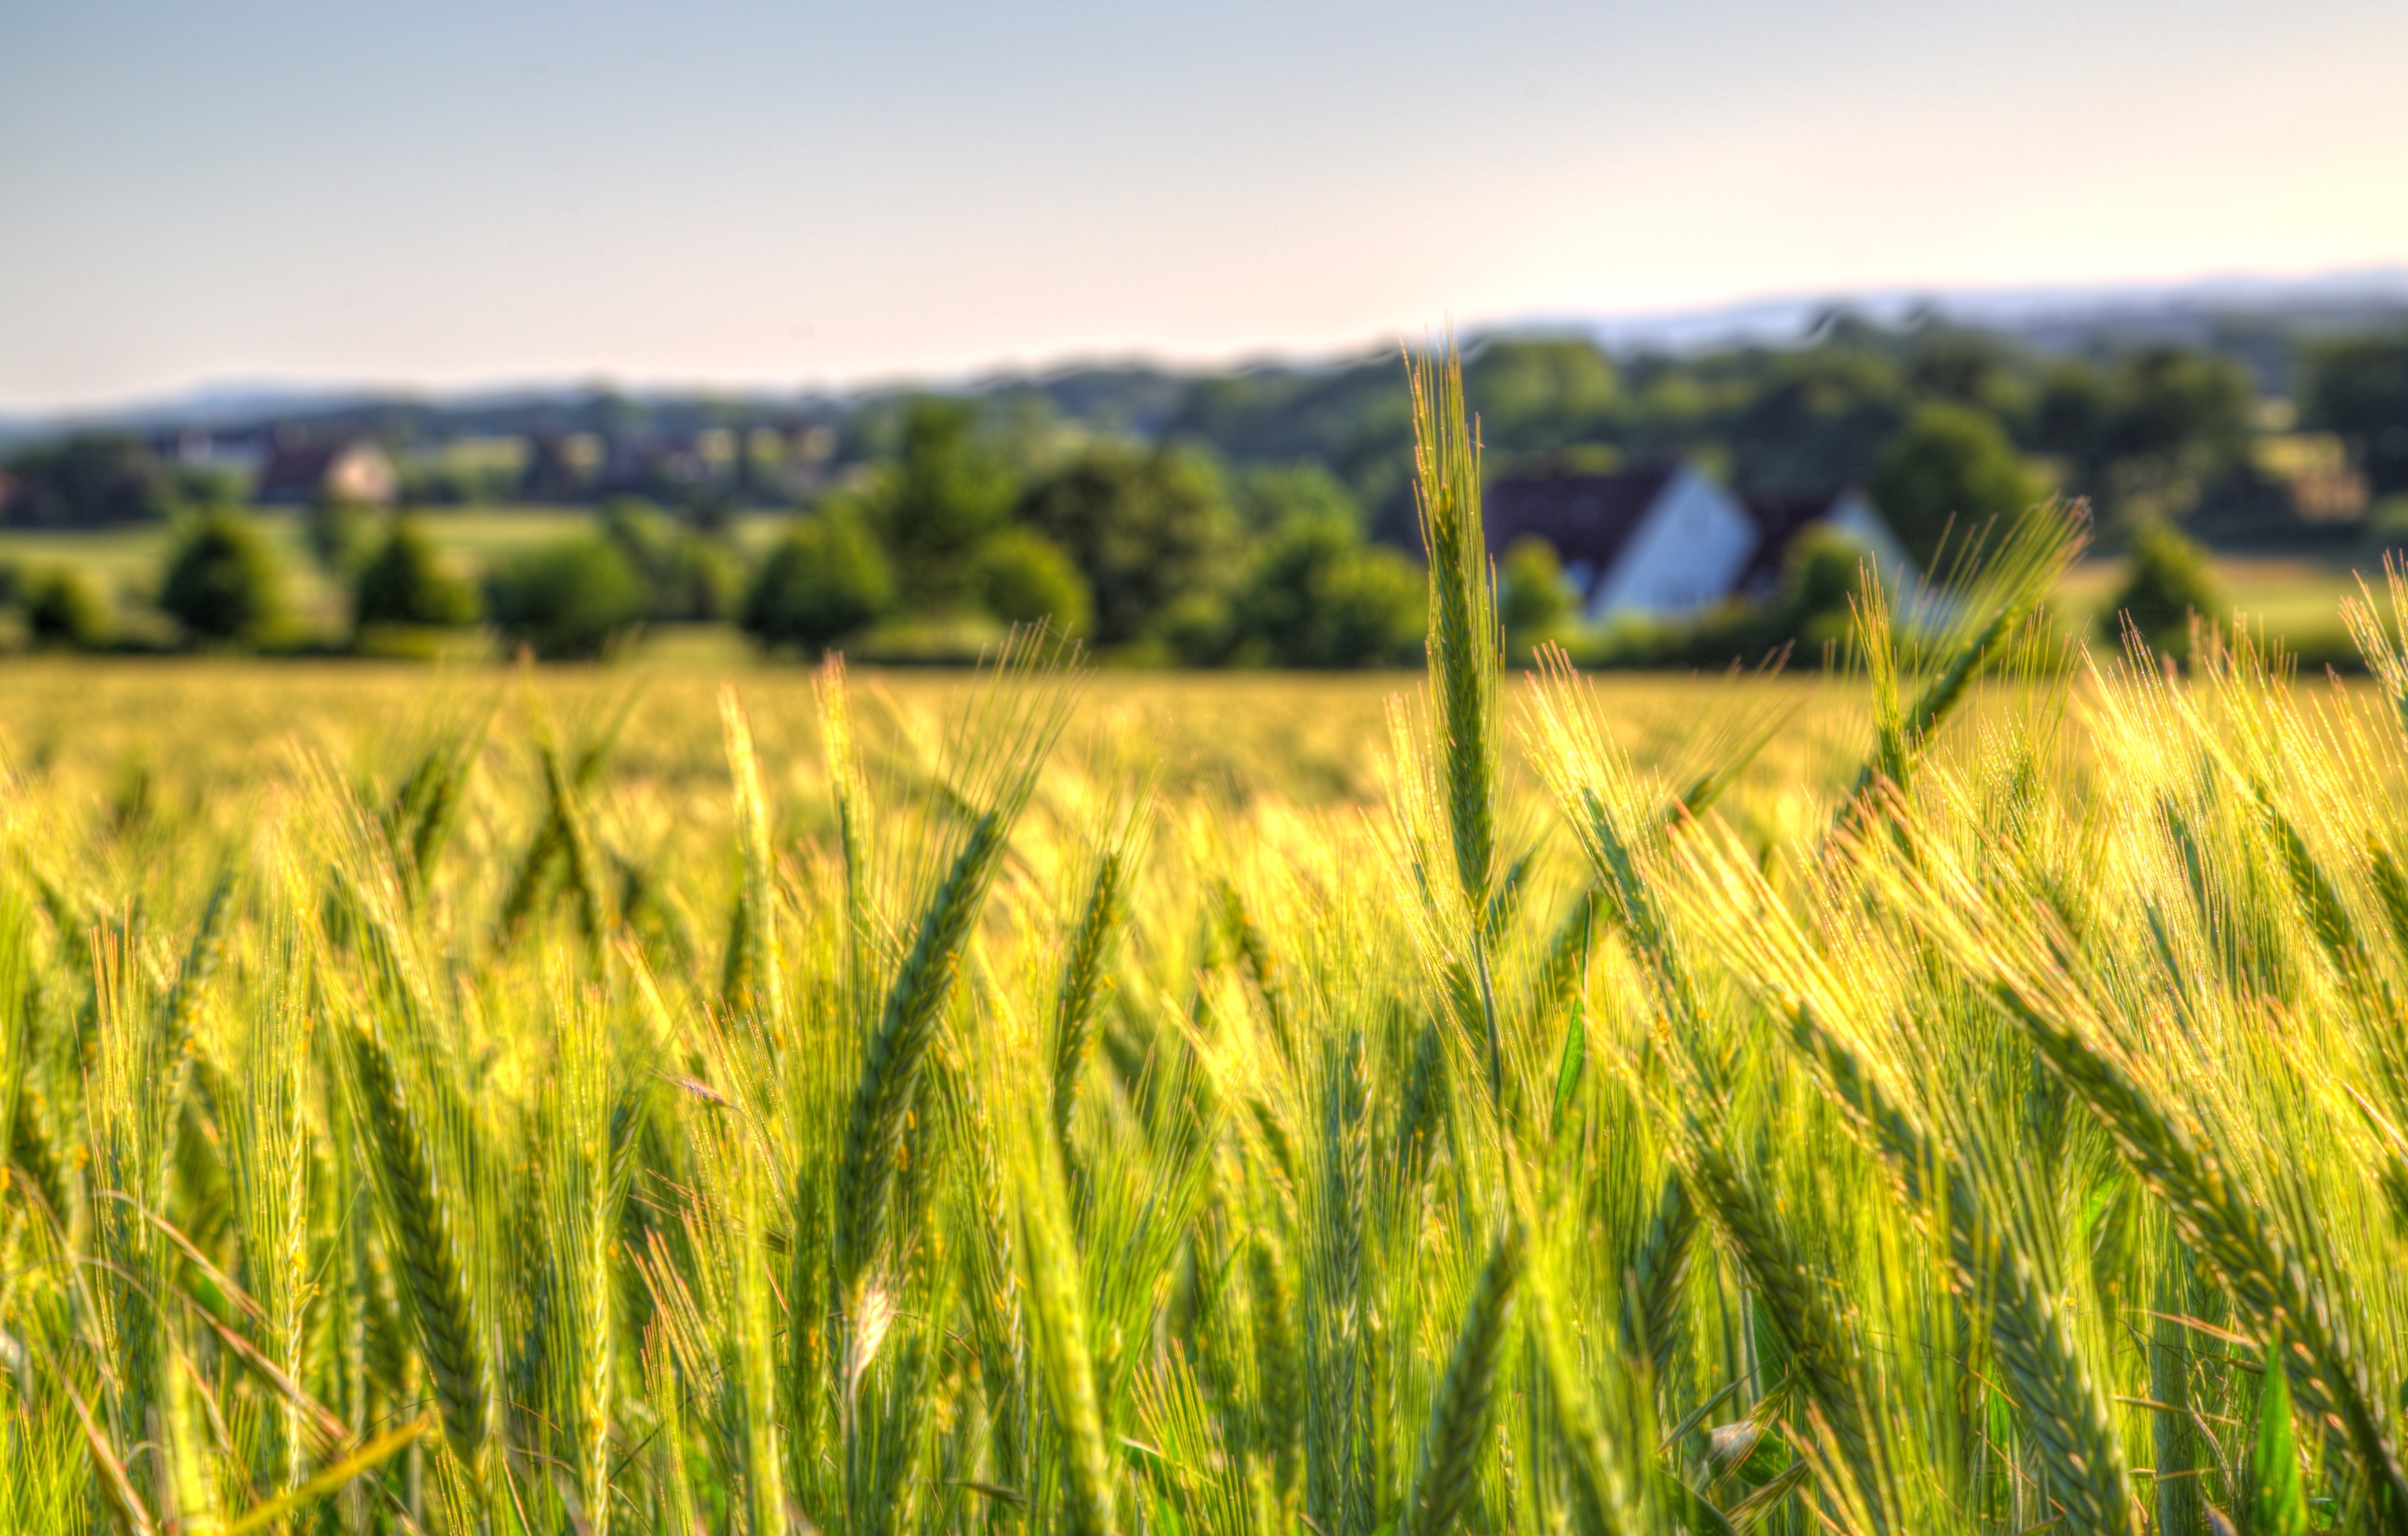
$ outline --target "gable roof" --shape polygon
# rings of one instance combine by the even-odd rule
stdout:
[[[275,442],[262,466],[253,492],[254,499],[263,503],[308,501],[329,487],[329,481],[365,454],[381,469],[385,467],[382,452],[370,442],[356,438],[328,440]]]
[[[1658,501],[1681,468],[1676,462],[1667,462],[1607,474],[1541,472],[1498,477],[1484,489],[1484,519],[1489,555],[1498,560],[1518,539],[1534,536],[1551,544],[1568,572],[1579,570],[1585,603],[1614,567],[1649,510]]]

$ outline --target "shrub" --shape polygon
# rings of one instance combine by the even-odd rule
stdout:
[[[1498,608],[1509,656],[1526,660],[1541,644],[1562,639],[1570,628],[1575,610],[1575,595],[1567,581],[1554,547],[1543,539],[1526,536],[1509,548],[1501,566]]]
[[[734,555],[719,542],[681,525],[649,502],[635,498],[615,498],[602,507],[604,532],[625,556],[644,585],[646,618],[661,623],[720,622],[735,616],[743,596],[743,574]]]
[[[1235,660],[1293,668],[1329,669],[1383,665],[1406,659],[1420,634],[1426,609],[1426,590],[1419,567],[1399,553],[1383,546],[1366,546],[1352,525],[1317,518],[1293,525],[1273,541],[1231,606]]]
[[[2156,652],[2179,657],[2189,653],[2189,616],[2221,619],[2226,606],[2215,584],[2208,556],[2202,549],[2163,523],[2144,524],[2133,541],[2130,567],[2125,583],[2100,617],[2101,631],[2111,642],[2120,642],[2122,617],[2127,615],[2143,640]]]
[[[877,524],[895,557],[895,571],[914,609],[945,609],[966,597],[972,564],[986,539],[1006,524],[1018,488],[1011,466],[981,439],[972,408],[961,402],[924,397],[912,401],[904,411],[898,452],[870,499]]]
[[[353,614],[355,628],[381,625],[423,627],[451,627],[473,623],[479,616],[479,596],[474,586],[445,569],[430,538],[414,519],[396,518],[379,553],[363,567],[355,583]]]
[[[1999,423],[1984,411],[1965,407],[1935,404],[1920,408],[1885,452],[1869,489],[1883,517],[1921,568],[1940,575],[1934,565],[1945,540],[1953,545],[1994,522],[2001,527],[2043,496],[2045,488],[2025,465]]]
[[[896,598],[896,578],[883,551],[856,517],[843,510],[799,518],[767,561],[746,597],[740,620],[742,628],[766,649],[794,646],[809,653],[824,650],[856,635],[894,610]]]
[[[233,510],[219,509],[204,513],[191,524],[170,558],[159,604],[195,644],[253,648],[269,639],[283,619],[281,579],[275,556],[250,518]]]
[[[1861,543],[1836,528],[1814,526],[1798,538],[1786,554],[1776,600],[1777,640],[1793,642],[1808,653],[1821,649],[1825,644],[1846,640],[1854,620],[1854,603],[1863,593],[1867,551]]]
[[[639,579],[616,545],[598,536],[564,540],[522,555],[497,567],[487,583],[487,609],[503,632],[546,659],[598,657],[635,629],[644,615],[644,592]]]
[[[1062,638],[1083,638],[1092,622],[1092,597],[1083,577],[1063,550],[1039,534],[1015,529],[996,537],[982,553],[973,571],[973,588],[982,605],[995,617],[1011,624],[1047,624],[1050,633]]]
[[[306,533],[312,556],[322,569],[337,578],[354,572],[369,554],[374,517],[369,509],[356,502],[322,498],[313,503],[307,513]]]
[[[26,627],[36,644],[82,650],[94,648],[106,640],[109,625],[108,608],[86,578],[79,572],[63,568],[36,577],[25,585]]]
[[[1104,646],[1121,645],[1140,639],[1180,598],[1228,590],[1237,524],[1212,464],[1197,453],[1166,449],[1151,451],[1109,444],[1094,448],[1030,489],[1019,507],[1019,518],[1068,553],[1084,576],[1095,605],[1094,636]]]

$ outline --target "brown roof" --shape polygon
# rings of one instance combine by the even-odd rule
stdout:
[[[312,444],[278,444],[272,449],[261,469],[253,497],[262,502],[283,500],[307,501],[316,495],[337,459],[351,444],[337,441]]]
[[[1551,544],[1565,567],[1585,567],[1583,599],[1589,600],[1618,559],[1645,512],[1661,495],[1678,469],[1677,464],[1668,463],[1601,475],[1550,472],[1501,476],[1486,486],[1483,512],[1489,553],[1495,560],[1522,537],[1536,537]]]

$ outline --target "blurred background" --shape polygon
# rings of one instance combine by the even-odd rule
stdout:
[[[2396,106],[2408,9],[2381,0],[2268,7],[2115,0],[1981,8],[1862,3],[1133,6],[227,4],[0,5],[0,649],[123,654],[643,657],[720,667],[845,652],[891,664],[963,662],[1011,624],[1045,618],[1125,667],[1356,668],[1412,662],[1423,610],[1400,344],[1453,327],[1486,444],[1490,529],[1515,653],[1557,640],[1589,665],[1683,668],[1828,650],[1862,582],[1944,582],[1970,534],[2048,495],[2087,498],[2098,537],[2058,604],[2066,634],[2110,637],[2122,619],[2179,648],[2188,614],[2253,616],[2307,663],[2347,665],[2333,599],[2408,537],[2408,125]]]

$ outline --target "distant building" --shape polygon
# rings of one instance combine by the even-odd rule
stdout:
[[[1484,491],[1484,518],[1490,552],[1497,558],[1521,538],[1537,537],[1553,546],[1589,621],[1626,613],[1670,619],[1688,616],[1729,597],[1764,596],[1776,585],[1790,546],[1810,526],[1831,525],[1865,545],[1879,568],[1896,579],[1910,569],[1903,551],[1861,492],[1853,488],[1813,495],[1760,495],[1741,499],[1694,465],[1677,461],[1602,475],[1551,472],[1500,477]]]
[[[253,495],[260,505],[309,504],[324,501],[381,506],[393,504],[398,494],[398,477],[390,457],[373,443],[356,440],[314,443],[280,441],[272,446],[262,465]]]

